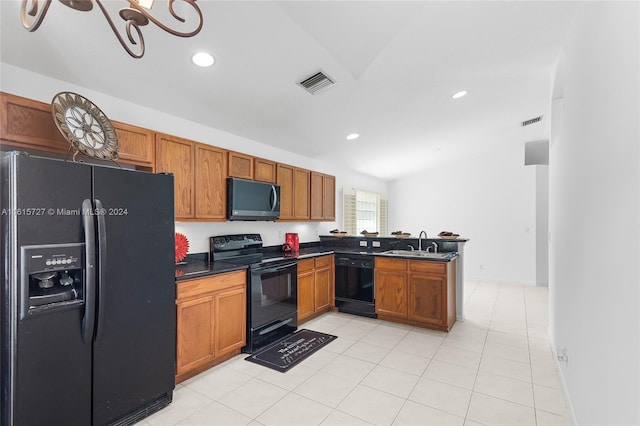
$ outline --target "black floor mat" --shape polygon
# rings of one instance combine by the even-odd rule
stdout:
[[[328,343],[337,338],[336,336],[305,329],[301,329],[288,336],[280,340],[249,356],[245,360],[256,363],[281,372],[285,372],[309,356]]]

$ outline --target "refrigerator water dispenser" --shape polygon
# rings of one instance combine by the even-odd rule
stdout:
[[[25,246],[21,248],[22,260],[21,319],[32,315],[68,308],[83,304],[84,270],[84,243],[70,244],[43,245],[37,246]]]

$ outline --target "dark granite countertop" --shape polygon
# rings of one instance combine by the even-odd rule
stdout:
[[[278,248],[264,248],[264,260],[273,261],[287,259],[302,259],[325,255],[336,254],[356,254],[396,258],[442,262],[449,262],[456,258],[458,254],[454,254],[449,258],[440,259],[436,258],[423,258],[415,256],[387,255],[382,253],[389,250],[389,248],[342,247],[336,246],[326,246],[312,243],[310,244],[303,244],[297,253],[284,252]],[[189,254],[184,262],[176,265],[176,281],[191,279],[228,272],[247,269],[248,265],[219,262],[213,263],[209,261],[207,253]]]
[[[176,264],[175,273],[175,277],[176,281],[198,278],[217,274],[239,270],[243,270],[247,269],[247,265],[236,264],[219,262],[214,264],[209,261],[207,253],[199,253],[197,254],[191,254],[186,257],[184,262]]]

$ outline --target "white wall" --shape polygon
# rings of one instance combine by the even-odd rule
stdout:
[[[549,198],[549,165],[536,165],[531,167],[535,167],[536,179],[536,274],[536,285],[543,286],[548,286],[549,276],[549,249],[548,240],[549,226],[548,222]]]
[[[430,236],[435,236],[441,231],[445,230],[459,233],[470,240],[465,247],[465,278],[535,285],[535,215],[536,179],[535,166],[524,166],[524,144],[514,141],[507,144],[498,145],[480,155],[390,182],[389,186],[390,230],[408,231],[417,236],[422,229]]]
[[[562,381],[568,396],[573,422],[582,425],[640,425],[640,282],[638,238],[640,234],[640,161],[639,96],[640,10],[637,2],[595,2],[583,4],[569,36],[559,68],[553,101],[550,161],[550,333],[552,345],[558,350],[567,348],[568,362],[559,364]]]
[[[319,235],[326,234],[328,230],[342,226],[342,187],[357,188],[387,194],[387,182],[372,177],[345,170],[333,164],[319,161],[285,151],[248,139],[168,114],[154,110],[98,92],[44,76],[0,62],[0,90],[9,93],[49,103],[55,94],[62,91],[71,91],[81,94],[96,104],[110,119],[135,125],[209,144],[329,174],[336,175],[336,222],[305,223],[242,222],[200,223],[176,223],[176,231],[184,233],[190,239],[190,253],[207,252],[209,245],[208,236],[235,233],[254,232],[262,234],[265,245],[276,245],[284,243],[284,232],[299,232],[301,242],[317,241]]]

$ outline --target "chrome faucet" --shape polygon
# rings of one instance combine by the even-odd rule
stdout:
[[[420,232],[419,237],[419,242],[418,240],[419,245],[418,250],[421,251],[422,249],[422,236],[424,233],[424,237],[425,239],[429,238],[427,236],[426,230],[425,232],[424,230]]]
[[[438,245],[435,241],[430,245],[432,245],[434,249],[434,253],[437,253],[438,251]]]
[[[407,247],[411,250],[409,251],[414,251],[414,247],[410,244],[407,245]]]

